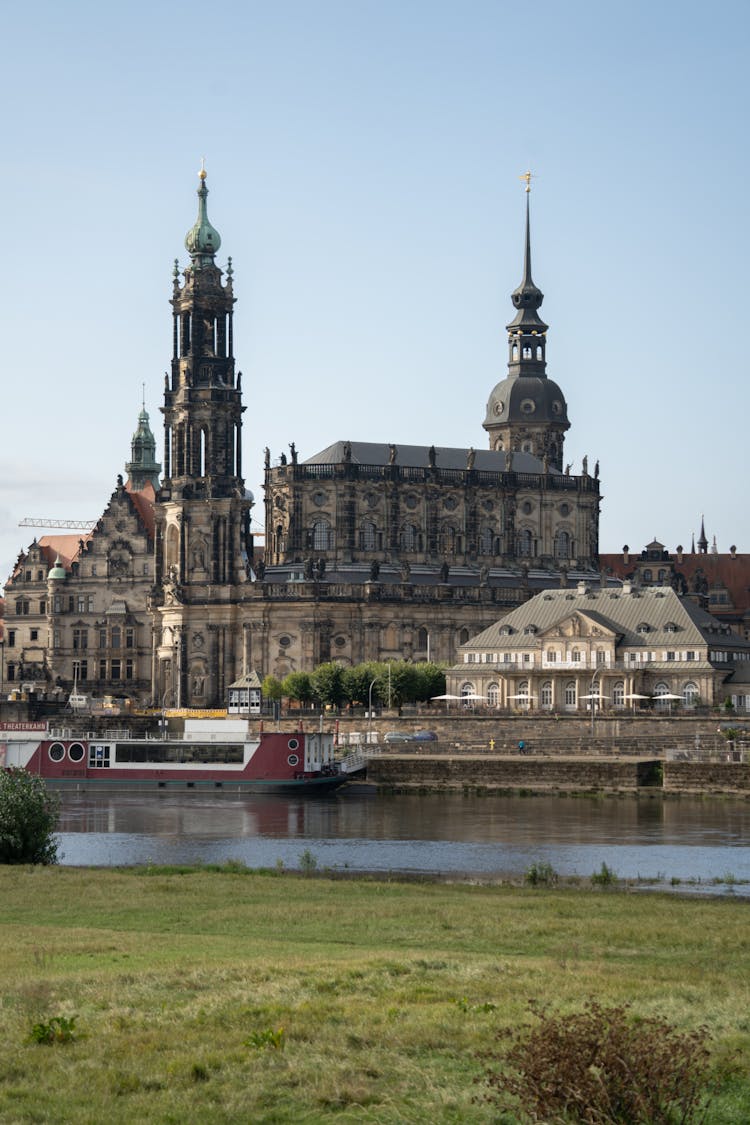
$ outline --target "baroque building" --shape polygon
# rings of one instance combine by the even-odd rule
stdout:
[[[582,712],[589,710],[623,711],[652,698],[657,710],[691,709],[700,704],[712,706],[728,700],[737,711],[750,711],[750,642],[733,634],[730,628],[666,585],[641,588],[626,582],[621,589],[595,588],[582,581],[575,589],[544,591],[475,637],[461,649],[460,660],[447,674],[447,692],[495,709]]]
[[[121,476],[104,512],[92,529],[83,534],[43,535],[21,553],[5,588],[5,614],[0,689],[5,693],[65,698],[75,683],[81,693],[125,695],[142,700],[151,697],[152,628],[148,602],[154,579],[154,483],[162,467],[155,460],[155,442],[144,406],[132,441],[127,484]]]
[[[95,530],[77,542],[49,535],[32,546],[8,582],[8,616],[23,615],[27,583],[40,587],[28,601],[38,612],[33,651],[28,621],[15,636],[26,654],[12,669],[16,678],[32,664],[44,669],[45,683],[70,686],[75,675],[98,692],[116,690],[157,706],[212,706],[226,704],[229,687],[254,673],[281,676],[331,659],[344,663],[398,659],[454,661],[461,644],[543,589],[598,577],[599,478],[585,460],[578,476],[564,462],[564,439],[569,426],[566,398],[546,370],[547,326],[538,314],[544,297],[532,278],[529,208],[527,194],[522,282],[511,295],[515,314],[508,326],[508,374],[491,391],[484,415],[485,449],[338,440],[302,460],[294,443],[273,465],[269,449],[265,458],[265,548],[256,552],[250,528],[253,495],[246,490],[242,462],[242,380],[234,354],[232,262],[223,272],[215,260],[222,240],[208,218],[206,174],[200,171],[197,218],[184,240],[190,261],[182,273],[175,261],[172,286],[172,358],[164,389],[164,469],[161,483],[147,413],[142,410],[127,467],[128,483],[119,485]],[[117,613],[120,632],[109,628]]]

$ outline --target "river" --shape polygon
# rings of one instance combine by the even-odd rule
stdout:
[[[323,798],[229,794],[63,795],[59,839],[62,864],[101,866],[242,862],[250,867],[299,868],[302,854],[309,851],[317,867],[360,872],[403,872],[446,876],[519,877],[535,862],[550,863],[561,876],[589,876],[605,863],[621,878],[658,880],[666,886],[695,880],[704,891],[717,886],[732,892],[750,877],[750,801],[728,798],[580,798],[553,796],[382,795],[363,787],[354,787]]]

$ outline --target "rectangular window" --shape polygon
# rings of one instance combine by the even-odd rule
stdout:
[[[596,657],[596,664],[600,666],[604,665],[606,660],[606,653],[602,650],[597,650]]]
[[[135,647],[134,638],[134,628],[126,628],[125,633],[125,648],[131,649]]]
[[[92,564],[91,571],[91,575],[96,577],[97,573],[97,568],[96,564]]]
[[[8,631],[7,638],[7,643],[9,648],[15,647],[16,639],[16,632],[14,629]]]
[[[132,658],[127,658],[125,664],[125,680],[133,680],[133,675],[134,667]]]
[[[9,663],[7,667],[7,677],[9,682],[15,681],[15,666],[13,663]]]
[[[61,633],[60,629],[53,629],[53,649],[59,649],[61,646]]]
[[[96,744],[91,743],[89,749],[89,768],[109,768],[110,764],[110,749],[109,745]]]
[[[114,659],[111,663],[111,679],[114,681],[120,679],[121,671],[121,663],[119,659]]]
[[[99,659],[99,680],[107,680],[107,661],[104,659]]]
[[[101,649],[106,649],[107,645],[107,636],[106,627],[99,627],[99,643],[98,647]]]
[[[88,595],[87,600],[87,613],[94,613],[94,595]]]
[[[37,641],[38,639],[38,630],[36,629],[31,629],[30,632],[30,640],[33,641]]]
[[[86,681],[88,677],[88,665],[86,660],[82,660],[78,662],[79,668],[79,681]]]
[[[673,651],[667,651],[666,656],[667,661],[674,661],[675,659],[675,652]]]
[[[40,615],[46,615],[46,600],[42,599],[39,603],[39,611]]]
[[[547,662],[552,663],[556,662],[557,658],[557,652],[554,650],[549,650],[547,653]]]
[[[77,610],[80,614],[86,612],[86,596],[79,593],[77,601]]]
[[[73,613],[75,610],[75,597],[71,594],[68,599],[68,612]]]

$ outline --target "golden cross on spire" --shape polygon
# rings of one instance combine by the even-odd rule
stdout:
[[[534,175],[529,171],[527,171],[518,178],[525,182],[525,192],[530,194],[530,182]]]
[[[201,157],[201,167],[198,174],[201,180],[205,180],[207,173],[205,167],[205,157]]]

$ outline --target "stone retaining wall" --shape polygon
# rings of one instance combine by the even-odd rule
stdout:
[[[381,788],[396,791],[424,790],[490,791],[589,792],[671,794],[703,792],[750,796],[750,765],[725,762],[664,762],[653,759],[605,759],[520,756],[514,758],[486,755],[423,754],[383,754],[370,759],[367,770],[367,781]]]

